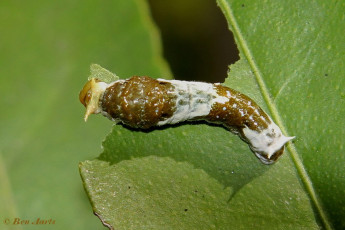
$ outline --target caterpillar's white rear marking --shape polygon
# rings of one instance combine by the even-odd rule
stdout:
[[[245,136],[250,143],[250,147],[258,158],[264,163],[267,164],[273,163],[269,160],[273,155],[273,154],[283,147],[288,141],[293,139],[296,137],[287,137],[282,134],[280,128],[276,124],[272,122],[267,129],[262,130],[261,132],[257,132],[252,130],[246,127],[242,130]]]

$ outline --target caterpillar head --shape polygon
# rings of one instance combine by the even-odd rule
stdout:
[[[94,78],[92,78],[92,79],[88,81],[80,92],[79,97],[80,102],[86,107],[86,112],[84,118],[85,122],[90,114],[94,114],[102,112],[99,106],[99,101],[101,96],[104,92],[107,86],[107,84],[106,83]]]

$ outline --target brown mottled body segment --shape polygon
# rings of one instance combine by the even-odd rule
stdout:
[[[268,127],[271,122],[269,118],[265,112],[251,99],[247,96],[237,91],[219,84],[215,84],[214,86],[218,95],[225,97],[229,99],[226,103],[215,102],[212,106],[210,113],[206,118],[209,121],[214,122],[221,123],[225,126],[231,129],[236,129],[239,131],[246,126],[252,130],[259,132]]]
[[[227,97],[229,101],[225,103],[214,103],[209,115],[207,116],[207,120],[212,122],[221,122],[224,126],[228,128],[233,132],[237,134],[245,141],[249,144],[249,146],[253,151],[264,163],[269,164],[276,161],[284,152],[284,145],[281,146],[272,153],[270,154],[257,148],[253,143],[256,137],[248,137],[250,136],[243,131],[250,130],[268,137],[265,141],[266,147],[268,148],[274,143],[274,139],[278,139],[284,137],[280,131],[276,130],[276,127],[270,127],[272,122],[269,116],[249,97],[237,91],[219,84],[215,84],[215,88],[219,96]]]
[[[102,108],[110,117],[112,119],[116,121],[120,121],[132,127],[145,129],[155,125],[161,120],[165,118],[170,117],[173,115],[175,105],[173,101],[174,95],[172,94],[173,90],[173,86],[169,83],[165,82],[160,82],[154,79],[147,77],[141,77],[136,76],[124,81],[117,81],[106,89],[100,100],[100,104]]]

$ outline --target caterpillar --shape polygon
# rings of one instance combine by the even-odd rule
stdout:
[[[265,164],[273,164],[283,153],[285,144],[295,137],[287,137],[283,135],[280,129],[264,111],[251,99],[247,96],[235,90],[222,85],[218,83],[213,84],[209,83],[158,79],[154,79],[144,76],[135,76],[125,80],[117,80],[110,83],[107,83],[95,78],[90,79],[84,86],[79,95],[80,102],[86,107],[85,122],[90,114],[96,114],[100,113],[114,122],[120,122],[134,128],[147,129],[151,127],[177,123],[188,120],[204,120],[211,123],[221,124],[238,136],[247,143],[252,151],[261,162]]]

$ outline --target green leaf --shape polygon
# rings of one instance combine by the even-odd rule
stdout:
[[[139,0],[103,1],[88,0],[84,1],[36,1],[0,1],[0,61],[1,65],[0,72],[1,109],[0,118],[0,218],[0,229],[12,228],[19,229],[103,229],[98,219],[93,215],[91,206],[83,188],[78,170],[78,164],[81,160],[94,158],[100,150],[100,142],[110,130],[111,124],[105,118],[93,116],[87,124],[82,120],[84,108],[78,100],[78,92],[86,81],[89,74],[88,65],[96,62],[124,76],[146,73],[167,78],[171,74],[161,58],[159,39],[150,19],[144,2]],[[39,218],[56,220],[54,225],[8,225],[4,225],[5,218],[35,221]]]
[[[119,78],[117,75],[109,71],[97,64],[91,64],[90,69],[90,73],[91,73],[88,79],[89,80],[92,78],[96,78],[104,82],[109,83],[118,80]]]
[[[345,3],[336,1],[288,1],[274,2],[262,4],[258,2],[241,2],[220,0],[219,3],[233,31],[242,54],[250,64],[250,68],[255,74],[255,78],[276,121],[286,130],[297,137],[293,144],[288,147],[294,164],[317,215],[326,228],[334,227],[338,229],[345,229],[345,182],[344,177],[345,173],[343,148],[345,141],[345,131],[340,125],[345,113],[344,101],[341,96],[344,86],[345,38],[341,35],[345,28],[344,17]]]
[[[248,146],[228,131],[220,127],[203,124],[184,124],[176,126],[154,129],[147,132],[143,132],[116,125],[103,144],[104,150],[99,159],[82,163],[80,168],[85,187],[91,199],[94,210],[105,223],[119,229],[131,226],[137,228],[144,226],[151,229],[159,229],[165,223],[172,228],[198,229],[203,227],[218,229],[231,225],[246,229],[250,227],[265,228],[272,226],[278,226],[285,229],[305,228],[310,229],[317,228],[309,199],[299,182],[297,174],[290,159],[286,157],[273,166],[267,166],[260,163],[249,150]],[[231,68],[237,76],[250,77],[250,72],[243,72],[242,67],[249,65],[242,61]],[[246,85],[250,88],[257,88],[252,77],[246,79]],[[199,197],[199,193],[201,189],[203,197]],[[197,173],[199,178],[194,178]],[[186,212],[185,209],[194,211]]]
[[[273,166],[262,165],[249,150],[247,145],[222,127],[199,123],[188,123],[149,130],[144,132],[116,125],[103,143],[104,150],[98,159],[81,163],[80,171],[94,210],[106,224],[116,228],[143,228],[158,229],[162,228],[195,229],[257,229],[318,229],[320,225],[328,229],[332,226],[340,230],[345,227],[344,195],[345,191],[343,146],[345,142],[343,129],[340,124],[345,114],[344,99],[344,43],[344,3],[333,1],[286,1],[264,2],[219,0],[218,3],[225,15],[239,47],[241,60],[230,68],[230,73],[224,84],[248,94],[271,114],[283,131],[297,137],[293,144],[289,144],[287,153]]]

